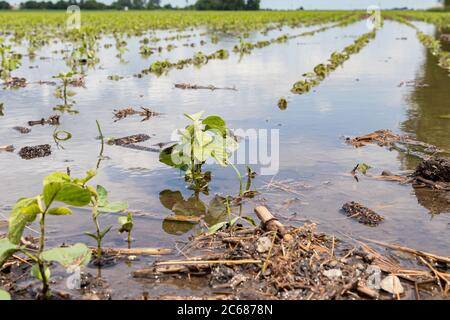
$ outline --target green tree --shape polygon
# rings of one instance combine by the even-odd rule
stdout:
[[[0,10],[7,10],[11,9],[11,7],[9,3],[5,1],[0,1]]]
[[[247,10],[259,10],[260,8],[260,0],[247,0],[247,2],[245,8]]]

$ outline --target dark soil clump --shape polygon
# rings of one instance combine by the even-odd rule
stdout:
[[[384,217],[378,214],[372,210],[358,203],[352,201],[344,204],[342,209],[347,215],[349,217],[356,219],[360,223],[371,226],[376,226],[385,219]]]
[[[419,165],[416,169],[414,176],[419,177],[436,182],[450,182],[450,159],[444,158],[433,158],[431,159],[425,160],[421,163]]]
[[[22,148],[19,152],[19,155],[24,159],[29,160],[27,159],[32,159],[40,157],[45,157],[51,155],[51,146],[47,144],[43,145],[42,145],[27,147]]]

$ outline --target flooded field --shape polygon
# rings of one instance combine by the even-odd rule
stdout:
[[[385,147],[373,144],[358,148],[346,142],[346,137],[360,136],[382,129],[434,146],[445,156],[450,152],[450,71],[439,65],[439,59],[419,41],[413,28],[397,19],[386,16],[383,24],[362,47],[305,93],[297,94],[290,90],[303,76],[329,60],[333,52],[340,52],[371,31],[363,14],[351,12],[341,12],[317,17],[317,23],[280,24],[263,32],[261,27],[244,31],[212,30],[210,26],[201,24],[177,30],[173,29],[143,31],[142,35],[105,34],[95,39],[95,62],[78,65],[69,64],[73,43],[48,41],[30,54],[28,39],[14,43],[13,34],[5,33],[9,25],[3,21],[4,43],[11,43],[14,52],[22,55],[20,67],[11,71],[0,90],[0,146],[13,145],[15,152],[0,151],[0,220],[7,220],[16,201],[24,197],[32,197],[42,192],[42,179],[53,172],[70,172],[71,177],[83,177],[88,170],[98,168],[94,183],[106,187],[111,200],[127,201],[128,209],[123,212],[100,214],[101,226],[113,226],[101,243],[106,248],[128,248],[126,233],[119,233],[118,217],[133,213],[132,248],[178,248],[171,257],[178,257],[191,238],[228,218],[220,197],[239,196],[239,181],[232,167],[222,168],[216,164],[203,166],[213,173],[207,193],[188,189],[183,172],[160,163],[159,152],[174,140],[173,132],[191,123],[184,115],[204,111],[204,116],[217,115],[224,119],[230,129],[277,132],[280,142],[272,141],[272,151],[268,155],[276,166],[276,171],[268,175],[261,174],[262,162],[236,164],[246,183],[247,164],[256,172],[249,189],[257,192],[255,196],[242,199],[230,209],[233,213],[255,218],[254,207],[265,205],[283,224],[297,226],[315,222],[319,231],[343,239],[372,239],[447,256],[450,248],[450,193],[373,178],[385,171],[401,176],[414,171],[419,163],[434,152],[417,153],[408,148]],[[99,267],[91,262],[85,271],[95,276],[100,271],[109,296],[115,299],[137,299],[144,295],[212,295],[215,291],[200,277],[189,282],[176,278],[163,282],[133,277],[132,272],[150,266],[159,256],[138,256]],[[47,247],[78,243],[96,247],[96,241],[84,234],[96,230],[91,221],[91,208],[72,208],[73,215],[46,217]],[[159,74],[143,71],[157,61],[175,62],[192,57],[198,53],[210,54],[225,49],[229,56],[223,59],[206,59],[207,63],[188,64],[181,69],[172,66]],[[346,216],[340,208],[350,201],[361,203],[385,218],[378,226],[368,226]],[[73,94],[66,97],[54,95],[64,81],[53,77],[72,70],[77,72],[69,78],[84,80],[80,86],[67,86]],[[106,141],[139,134],[149,135],[149,140],[129,146],[105,143],[103,149],[96,120]],[[412,20],[412,24],[426,35],[438,39],[449,30],[431,22]],[[18,153],[24,146],[51,145],[51,155],[24,160]],[[66,270],[57,266],[51,270],[57,288],[77,298],[81,294],[65,287]],[[59,115],[59,125],[39,124],[30,126],[28,122],[48,118]],[[39,237],[39,224],[38,220],[27,227],[24,234]],[[23,87],[6,84],[10,76],[27,79]],[[146,46],[153,49],[151,55],[142,54],[144,39],[159,38],[158,42],[149,42]],[[268,40],[270,44],[243,51],[243,43],[261,43]],[[366,174],[351,172],[359,163],[370,166]],[[131,108],[138,111],[125,117],[117,116],[118,110]],[[185,223],[171,219],[174,215],[196,217]],[[207,87],[189,89],[177,88],[175,84],[187,84]],[[297,35],[311,31],[315,32],[278,41],[269,41],[287,35]],[[26,286],[36,281],[26,278],[17,285]],[[18,126],[31,129],[27,134],[14,129]],[[442,41],[442,49],[448,51],[450,44]],[[279,105],[279,98],[286,99],[287,105]],[[358,18],[339,24],[353,15]],[[69,133],[70,139],[56,139]],[[156,113],[149,115],[142,107]],[[1,234],[9,228],[4,223]]]

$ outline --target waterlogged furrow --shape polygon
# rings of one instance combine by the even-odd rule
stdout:
[[[392,15],[391,18],[396,21],[406,25],[412,28],[416,31],[416,35],[419,40],[431,53],[434,56],[438,59],[438,65],[443,68],[449,71],[449,77],[450,75],[450,52],[443,50],[442,47],[441,42],[433,37],[424,33],[416,26],[409,21],[402,17],[394,15]]]
[[[142,75],[151,73],[160,76],[167,73],[173,69],[182,69],[189,65],[202,66],[207,64],[209,60],[226,60],[229,56],[229,52],[223,48],[211,54],[207,55],[201,52],[197,52],[192,58],[182,59],[176,62],[171,62],[168,60],[162,60],[154,62],[149,68],[142,70],[136,77],[142,77]],[[353,15],[337,23],[314,30],[294,35],[290,35],[286,34],[270,40],[253,43],[249,43],[241,41],[240,45],[236,45],[232,52],[239,54],[250,54],[254,48],[263,48],[276,43],[283,43],[295,38],[306,36],[312,36],[317,33],[326,31],[333,28],[345,26],[360,20],[361,16],[362,15],[359,14]]]
[[[302,37],[308,36],[312,36],[318,33],[322,32],[338,27],[343,27],[356,22],[360,20],[362,16],[361,14],[356,14],[344,19],[343,20],[331,25],[322,27],[318,29],[297,34],[293,35],[287,34],[268,40],[264,40],[253,43],[242,40],[239,44],[234,47],[233,52],[241,54],[249,54],[255,49],[259,49],[267,47],[273,44],[280,43],[284,43],[290,40]]]
[[[356,39],[354,43],[346,47],[340,52],[333,52],[330,57],[327,63],[320,64],[314,67],[313,72],[310,72],[303,75],[305,78],[296,82],[291,89],[291,92],[295,94],[303,94],[309,92],[314,87],[318,86],[331,72],[335,70],[351,57],[350,56],[359,52],[376,36],[376,28],[372,31],[364,34]],[[280,108],[287,107],[287,101],[282,97],[279,101]]]
[[[450,27],[450,12],[443,12],[435,13],[437,12],[414,11],[407,12],[387,12],[388,17],[394,19],[394,20],[399,18],[405,20],[405,21],[410,20],[422,21],[428,23],[434,24],[436,26],[440,29],[445,29]]]

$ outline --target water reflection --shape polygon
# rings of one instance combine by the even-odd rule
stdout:
[[[406,112],[407,118],[401,125],[401,129],[406,133],[415,137],[417,140],[432,144],[450,153],[450,120],[441,117],[450,113],[450,90],[448,90],[450,83],[450,78],[447,71],[438,66],[438,60],[426,49],[424,62],[421,68],[419,78],[427,87],[419,86],[414,87],[406,99],[410,107]],[[417,198],[418,203],[425,208],[432,214],[436,214],[446,212],[450,212],[450,197],[448,192],[441,192],[433,190],[415,188],[414,193]],[[400,153],[399,158],[402,164],[405,169],[413,170],[421,159],[409,155]],[[435,30],[434,35],[438,39],[441,33]]]
[[[165,218],[162,225],[164,231],[169,234],[176,235],[181,235],[191,231],[200,231],[200,222],[204,221],[208,227],[225,220],[227,216],[226,199],[217,195],[210,200],[208,204],[201,200],[199,192],[194,193],[186,199],[185,199],[180,191],[165,190],[159,193],[159,198],[162,205],[173,212],[173,214]]]

